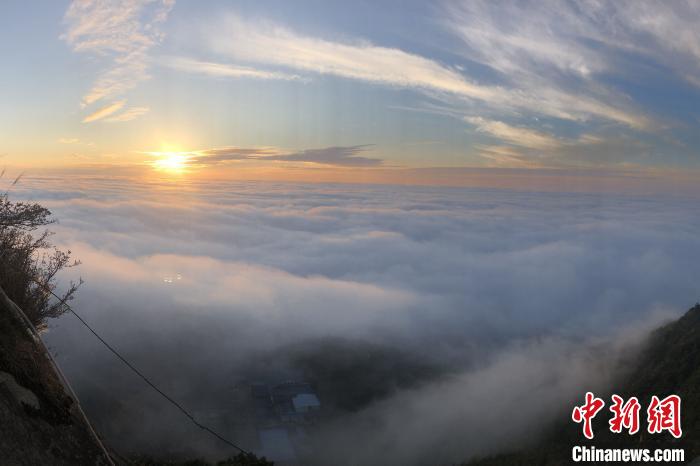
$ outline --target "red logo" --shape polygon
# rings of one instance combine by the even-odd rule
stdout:
[[[629,434],[632,435],[639,431],[639,412],[641,407],[637,398],[633,397],[623,404],[623,399],[617,395],[612,395],[613,405],[608,409],[613,413],[613,417],[609,422],[611,432],[617,433],[621,433],[623,428],[627,429]]]
[[[651,434],[656,434],[667,431],[676,438],[680,438],[682,434],[681,421],[681,398],[676,395],[671,395],[661,400],[656,396],[652,397],[647,409],[647,431]],[[625,429],[631,436],[640,431],[639,413],[641,409],[641,405],[636,397],[631,397],[626,401],[620,396],[612,394],[612,404],[609,409],[613,416],[608,422],[610,431],[614,433],[620,433]],[[590,392],[586,392],[585,403],[580,406],[575,406],[572,412],[572,420],[577,423],[582,424],[583,435],[590,440],[594,438],[592,423],[593,418],[604,408],[605,402]]]
[[[680,419],[680,412],[681,400],[679,396],[675,395],[671,395],[661,400],[656,396],[652,396],[651,402],[647,410],[648,424],[648,431],[650,434],[663,432],[665,430],[669,431],[675,438],[680,438],[682,434]]]
[[[583,427],[582,427],[584,436],[589,439],[593,439],[594,436],[592,426],[592,420],[596,415],[604,406],[605,404],[603,400],[594,396],[592,392],[586,392],[586,402],[584,405],[575,407],[572,413],[572,420],[577,423],[583,422]]]

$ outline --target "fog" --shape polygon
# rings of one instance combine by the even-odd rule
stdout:
[[[428,457],[453,462],[535,441],[540,427],[564,413],[589,389],[605,389],[614,383],[626,360],[650,329],[679,315],[700,297],[700,213],[696,199],[529,192],[487,189],[264,183],[208,183],[77,177],[68,178],[26,177],[10,195],[43,203],[59,218],[54,239],[59,246],[70,249],[83,264],[62,277],[63,283],[80,275],[85,281],[72,305],[90,323],[164,389],[202,415],[232,407],[236,384],[245,380],[309,375],[301,361],[321,357],[330,368],[369,353],[369,373],[386,375],[377,393],[360,406],[343,406],[343,395],[358,388],[349,385],[333,395],[334,415],[314,437],[316,460],[326,464],[423,464]],[[70,314],[52,322],[46,337],[99,432],[120,451],[215,456],[232,452],[191,426],[112,356]],[[252,441],[240,432],[233,410],[227,433],[242,444]]]

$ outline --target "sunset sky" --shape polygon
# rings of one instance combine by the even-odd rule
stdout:
[[[592,187],[606,177],[649,176],[693,184],[700,164],[700,55],[700,4],[628,2],[405,2],[240,1],[230,2],[130,0],[125,7],[110,1],[4,1],[0,7],[0,48],[4,60],[0,77],[0,153],[6,166],[27,169],[115,166],[144,173],[153,170],[172,174],[352,181],[396,181],[444,184],[506,176],[494,184],[509,184],[508,177],[552,172],[584,177]]]
[[[632,352],[651,330],[684,314],[700,294],[700,1],[590,0],[404,0],[0,0],[0,199],[9,213],[17,203],[37,203],[51,211],[51,241],[81,263],[56,275],[56,291],[84,282],[70,306],[167,394],[206,420],[218,415],[226,434],[258,454],[256,428],[274,421],[253,418],[254,406],[237,413],[237,399],[250,382],[304,379],[332,392],[307,438],[316,464],[406,466],[457,463],[526,445],[562,413],[569,423],[571,400],[583,399],[587,390],[612,393],[618,375],[627,373]],[[95,429],[116,451],[220,459],[232,453],[162,402],[69,313],[51,321],[45,339],[77,392]],[[313,370],[330,374],[331,383],[313,379]],[[53,267],[37,252],[40,267]],[[344,409],[343,400],[363,400]]]

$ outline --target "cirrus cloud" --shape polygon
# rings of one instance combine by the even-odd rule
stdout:
[[[203,61],[182,57],[172,57],[161,60],[164,65],[173,69],[206,75],[215,77],[230,78],[250,78],[268,80],[302,80],[301,76],[293,74],[284,73],[261,70],[249,67]]]
[[[236,60],[284,67],[307,72],[325,74],[390,86],[416,89],[449,101],[456,96],[498,111],[518,112],[523,111],[579,122],[594,118],[615,122],[636,129],[649,128],[650,120],[624,100],[607,94],[574,94],[558,87],[524,88],[518,85],[502,86],[483,84],[469,78],[456,67],[451,67],[434,60],[396,48],[383,47],[364,40],[352,42],[338,42],[299,34],[283,26],[265,21],[253,22],[231,15],[217,27],[209,29],[208,42],[212,50]]]
[[[141,82],[149,78],[150,50],[162,40],[163,34],[159,27],[166,19],[174,4],[174,0],[128,0],[124,2],[111,0],[74,0],[67,9],[64,19],[67,30],[60,37],[76,52],[89,54],[107,63],[88,92],[83,97],[81,106],[86,107],[99,101],[111,98],[122,98],[126,92],[134,88]],[[114,119],[111,121],[127,121],[136,116],[133,112],[120,119]],[[86,117],[84,121],[94,121],[95,114]]]
[[[101,108],[88,115],[83,119],[83,123],[87,123],[99,120],[113,114],[121,109],[125,105],[126,101],[118,101]]]

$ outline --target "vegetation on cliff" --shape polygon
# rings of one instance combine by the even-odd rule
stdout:
[[[55,292],[57,274],[65,268],[74,266],[79,263],[71,259],[71,252],[58,249],[49,240],[52,234],[46,227],[54,222],[48,209],[36,203],[14,202],[9,199],[8,192],[0,193],[0,285],[11,300],[19,306],[38,330],[44,329],[48,318],[57,317],[66,311],[65,305],[73,296],[80,284],[71,282],[57,300],[51,294]]]

